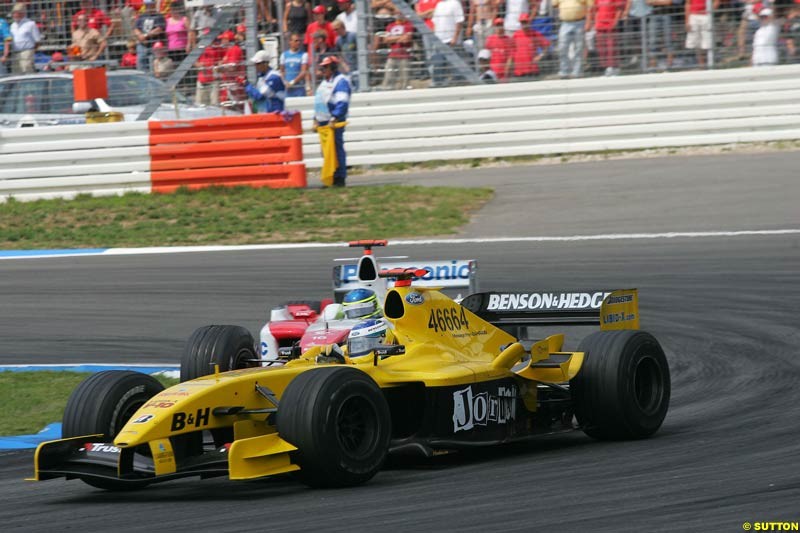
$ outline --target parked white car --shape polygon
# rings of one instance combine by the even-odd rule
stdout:
[[[73,81],[71,72],[45,72],[41,73],[0,78],[0,127],[41,126],[47,125],[80,124],[85,122],[85,115],[73,112]],[[165,84],[141,71],[129,70],[119,70],[107,72],[108,88],[108,103],[112,109],[123,113],[126,121],[135,121],[148,102],[155,96],[162,96],[162,103],[150,119],[158,120],[195,119],[236,113],[217,107],[198,106],[176,91],[173,96]]]

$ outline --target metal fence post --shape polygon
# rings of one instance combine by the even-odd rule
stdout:
[[[367,27],[368,5],[366,0],[356,0],[357,24],[357,50],[358,72],[359,76],[358,83],[358,92],[365,92],[369,90],[369,71],[368,52]]]
[[[256,81],[256,72],[255,65],[250,60],[260,47],[255,45],[258,43],[257,26],[257,6],[255,0],[246,0],[245,5],[246,47],[245,53],[246,65],[246,75],[248,80]],[[277,68],[277,65],[270,65],[274,68]]]
[[[716,44],[716,40],[714,18],[714,11],[713,0],[706,0],[706,8],[708,13],[709,19],[711,38],[711,45],[707,53],[707,69],[714,69],[714,60],[715,56],[714,52]]]

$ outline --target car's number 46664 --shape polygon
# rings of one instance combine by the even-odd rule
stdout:
[[[428,327],[436,332],[443,331],[448,331],[468,329],[469,325],[464,308],[448,307],[450,308],[438,308],[432,309],[429,316]]]

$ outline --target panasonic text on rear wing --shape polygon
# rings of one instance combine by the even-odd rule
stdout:
[[[420,278],[414,278],[413,285],[423,287],[441,287],[447,289],[467,289],[472,292],[477,290],[477,262],[473,260],[408,261],[385,261],[379,258],[380,270],[403,269],[426,269],[430,273]],[[359,286],[358,273],[358,264],[354,262],[333,266],[334,289],[336,293],[346,292]],[[388,287],[393,286],[395,280],[389,280]]]

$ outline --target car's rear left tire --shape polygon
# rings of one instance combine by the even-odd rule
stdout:
[[[660,428],[667,413],[671,391],[669,368],[663,350],[657,340],[647,332],[630,330],[598,331],[583,339],[577,350],[586,354],[582,368],[570,382],[576,417],[583,431],[589,436],[603,440],[616,440],[645,438],[653,434]]]
[[[135,412],[151,398],[163,390],[164,386],[152,376],[132,371],[111,370],[94,374],[78,385],[67,401],[62,421],[62,438],[99,434],[102,442],[111,442]],[[98,488],[109,490],[134,490],[145,486],[149,483],[144,480],[140,482],[125,482],[95,478],[81,478],[85,483]]]
[[[293,461],[301,467],[299,474],[302,481],[313,487],[338,487],[358,485],[371,479],[381,468],[387,455],[391,433],[391,421],[388,405],[379,387],[368,375],[357,369],[341,366],[331,366],[305,371],[291,381],[280,399],[276,420],[278,434],[299,449],[293,453]]]

